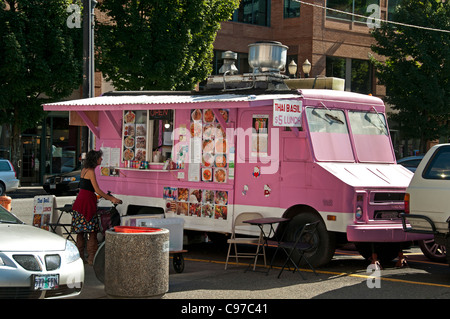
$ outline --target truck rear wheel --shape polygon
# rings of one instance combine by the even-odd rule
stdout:
[[[319,267],[324,265],[331,261],[335,251],[335,238],[334,233],[328,232],[325,225],[319,215],[311,212],[304,212],[292,217],[290,221],[286,225],[286,229],[285,236],[286,240],[292,240],[297,229],[305,224],[321,220],[317,229],[316,236],[314,239],[317,243],[311,251],[307,251],[305,254],[311,264],[315,267]],[[301,264],[303,267],[303,260]]]

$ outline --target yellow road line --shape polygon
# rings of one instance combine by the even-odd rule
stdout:
[[[376,278],[385,281],[404,283],[410,284],[439,287],[450,288],[450,285],[440,284],[406,280],[400,279],[388,278],[381,276],[377,277],[370,275],[355,274],[343,272],[338,272],[316,269],[316,273],[326,274],[330,275],[339,276],[345,276],[359,278],[367,279],[371,278],[372,279]],[[185,258],[185,260],[200,262],[212,263],[217,264],[225,264],[225,261],[209,260],[190,258]],[[248,263],[244,263],[228,262],[229,265],[233,265],[242,266],[248,265]],[[309,269],[304,269],[300,268],[301,271],[306,272],[314,272]],[[281,269],[281,267],[276,266],[272,266],[272,268],[277,269]],[[257,264],[257,267],[263,267],[265,266]]]
[[[429,260],[423,260],[411,259],[407,259],[407,262],[411,261],[412,262],[429,264],[443,266],[447,267],[449,266],[447,263],[437,262]],[[336,251],[336,253],[334,254],[340,255],[349,256],[357,258],[362,258],[361,254],[348,252],[342,251]],[[404,256],[408,257],[411,256],[423,256],[423,254],[421,253],[404,253]]]

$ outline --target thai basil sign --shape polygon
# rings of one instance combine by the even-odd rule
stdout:
[[[292,127],[301,127],[302,125],[301,117],[302,107],[302,102],[297,100],[274,100],[273,105],[273,126]]]

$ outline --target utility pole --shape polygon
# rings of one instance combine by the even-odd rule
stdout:
[[[97,0],[83,0],[83,84],[82,86],[83,98],[90,98],[95,96],[95,77],[94,54],[94,36],[95,16],[94,9],[97,3]],[[82,126],[82,143],[81,148],[82,152],[87,152],[91,147],[93,143],[91,143],[91,134],[89,130],[86,126]]]
[[[90,57],[89,62],[89,67],[90,71],[89,74],[90,78],[89,93],[90,97],[95,97],[95,68],[94,64],[95,56],[94,42],[95,24],[95,14],[94,10],[97,3],[97,1],[96,0],[92,0],[90,1],[89,16],[89,53]]]

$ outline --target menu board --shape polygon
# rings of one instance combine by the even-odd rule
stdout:
[[[137,161],[147,161],[147,111],[135,111],[130,110],[124,111],[123,118],[123,127],[122,142],[123,146],[122,159],[124,161],[136,160]]]
[[[190,124],[191,142],[191,163],[200,163],[200,180],[204,182],[209,182],[226,183],[228,175],[228,152],[229,146],[226,137],[225,129],[219,124],[212,109],[193,109],[190,114],[191,120]],[[229,109],[218,109],[226,124],[229,120]]]
[[[119,167],[120,157],[120,148],[100,147],[102,148],[100,148],[103,153],[103,158],[100,167],[100,172],[101,176],[118,176],[118,172],[117,167]]]
[[[55,208],[55,203],[53,195],[47,195],[43,196],[35,196],[34,199],[33,223],[33,226],[47,230],[49,230],[49,223],[51,223],[52,219],[53,212]]]
[[[166,202],[166,213],[173,213],[177,215],[192,216],[196,217],[226,220],[228,213],[228,191],[218,190],[210,190],[197,188],[169,187],[164,187],[163,197]]]

